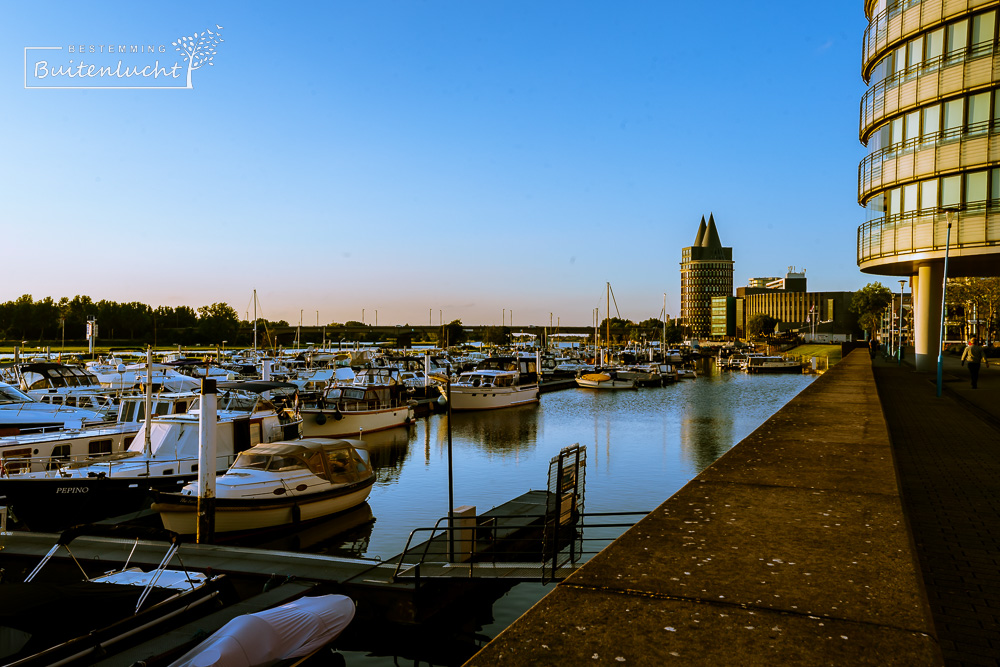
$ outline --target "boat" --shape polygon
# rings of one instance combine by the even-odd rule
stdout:
[[[681,367],[677,369],[677,376],[678,380],[691,379],[697,379],[697,373],[694,369],[690,368],[685,368]]]
[[[619,380],[631,380],[635,383],[637,387],[650,386],[661,386],[667,382],[660,373],[659,364],[650,363],[648,364],[639,364],[620,368],[617,372]],[[669,381],[673,381],[672,377]]]
[[[414,414],[407,387],[400,381],[400,371],[395,368],[382,367],[362,369],[356,374],[352,383],[347,385],[330,385],[321,393],[312,396],[302,395],[295,408],[288,408],[288,413],[302,420],[303,437],[342,437],[394,428],[412,422]]]
[[[0,436],[16,435],[22,433],[42,432],[68,428],[82,428],[88,425],[95,425],[107,423],[105,415],[97,411],[71,407],[38,401],[16,387],[5,382],[0,382]]]
[[[67,407],[87,409],[101,413],[106,420],[113,420],[118,410],[118,391],[102,386],[97,376],[81,367],[71,366],[53,362],[29,362],[4,366],[0,375],[0,379],[18,387],[35,400]]]
[[[179,548],[178,536],[141,527],[94,525],[76,527],[62,533],[55,544],[21,583],[5,583],[0,588],[0,659],[6,665],[19,667],[61,665],[77,661],[88,661],[113,651],[116,644],[142,633],[150,634],[171,619],[217,601],[227,589],[228,580],[225,575],[209,575],[184,569],[167,569]],[[145,572],[130,564],[132,553],[122,567],[71,583],[48,583],[39,576],[45,566],[62,548],[75,560],[68,545],[80,536],[110,538],[118,542],[123,538],[134,539],[137,547],[140,539],[165,539],[168,543],[166,554],[155,569]]]
[[[303,663],[338,637],[354,618],[356,608],[352,599],[344,595],[329,594],[302,598],[268,610],[238,616],[172,663],[170,667],[201,667],[205,665],[250,665],[261,666],[301,658]]]
[[[629,389],[636,389],[637,385],[635,381],[631,379],[623,379],[619,377],[617,371],[610,370],[590,373],[583,373],[576,378],[577,387],[604,390]]]
[[[177,491],[198,476],[201,397],[183,414],[149,417],[127,450],[119,453],[66,465],[60,468],[0,478],[0,495],[5,495],[14,516],[33,531],[56,531],[76,524],[87,523],[136,512],[144,508],[150,500],[150,490]],[[218,383],[216,437],[216,471],[221,473],[228,469],[238,453],[258,443],[292,439],[299,436],[301,425],[263,395],[290,386],[283,383],[258,381]]]
[[[306,523],[352,509],[365,502],[373,486],[375,476],[362,440],[305,438],[300,440],[259,444],[241,453],[227,472],[215,480],[215,534],[233,536]],[[187,485],[178,493],[155,493],[152,509],[160,514],[164,528],[183,535],[196,533],[199,484],[194,482]]]
[[[439,386],[439,390],[446,399],[450,396],[452,410],[474,410],[497,409],[529,404],[539,402],[539,389],[537,379],[537,362],[535,357],[498,356],[487,358],[479,362],[473,370],[461,373],[456,381],[444,386]]]
[[[123,398],[119,406],[118,420],[114,423],[82,424],[59,429],[36,432],[21,432],[0,437],[0,476],[10,476],[32,471],[53,470],[73,462],[82,461],[126,450],[132,442],[145,420],[146,396],[129,396]],[[158,393],[149,397],[150,414],[161,416],[186,412],[198,395],[191,393]],[[45,404],[38,404],[50,410],[58,407]],[[71,410],[67,408],[58,408],[63,411]],[[5,391],[0,387],[0,396]]]
[[[800,362],[795,360],[788,360],[778,356],[755,356],[749,358],[746,368],[747,372],[756,374],[765,373],[802,373],[802,366]]]

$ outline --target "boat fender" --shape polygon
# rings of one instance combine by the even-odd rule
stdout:
[[[339,421],[343,419],[343,416],[339,408],[340,407],[336,407],[335,406],[333,415],[335,420]]]
[[[317,424],[322,425],[326,423],[327,422],[327,418],[325,414],[326,413],[321,412],[316,415],[316,416],[315,420]]]
[[[294,504],[291,509],[292,515],[292,520],[293,524],[297,524],[301,522],[301,512],[300,508],[298,504]]]

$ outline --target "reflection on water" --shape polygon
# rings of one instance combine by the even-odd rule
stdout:
[[[232,542],[236,545],[284,551],[322,553],[334,553],[349,557],[363,557],[368,549],[370,539],[374,524],[374,518],[371,507],[367,502],[359,506],[347,511],[290,532],[247,537]]]
[[[587,446],[585,512],[645,511],[652,510],[750,433],[813,380],[813,376],[774,375],[752,376],[736,372],[713,371],[710,375],[660,388],[607,392],[573,389],[543,395],[538,405],[484,412],[456,413],[452,418],[454,496],[456,505],[474,505],[480,514],[530,490],[546,488],[549,461],[561,448],[576,443]],[[447,416],[433,415],[419,419],[410,427],[365,435],[378,480],[368,500],[375,520],[352,530],[362,530],[363,539],[318,540],[309,548],[329,553],[387,559],[401,552],[412,529],[431,526],[448,512]],[[534,584],[516,585],[493,606],[494,622],[484,625],[479,633],[491,638],[552,588]],[[358,651],[348,653],[348,665],[394,665],[397,658]]]

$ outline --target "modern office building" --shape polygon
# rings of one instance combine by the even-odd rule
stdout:
[[[681,275],[681,325],[691,337],[707,337],[712,335],[712,297],[733,295],[733,285],[734,263],[732,259],[732,248],[723,248],[712,213],[707,224],[702,217],[694,245],[682,250]]]
[[[848,309],[854,292],[808,292],[805,271],[797,272],[791,266],[784,277],[767,279],[767,287],[760,287],[761,279],[751,279],[748,286],[736,288],[736,302],[734,312],[737,318],[735,325],[736,337],[745,338],[749,321],[756,315],[767,315],[778,320],[780,331],[797,333],[808,338],[822,330],[828,340],[852,340],[858,333],[857,316]]]
[[[1000,56],[997,52],[997,15],[999,0],[865,0],[864,8],[869,22],[863,40],[862,77],[869,86],[861,101],[860,139],[869,151],[860,164],[858,201],[866,210],[866,219],[857,232],[857,264],[864,273],[909,278],[914,300],[914,338],[917,370],[933,370],[940,345],[939,334],[946,255],[948,277],[1000,275]]]

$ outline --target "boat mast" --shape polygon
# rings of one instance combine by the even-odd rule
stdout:
[[[667,317],[666,310],[666,292],[663,295],[663,309],[662,313],[663,319],[663,332],[661,340],[661,348],[660,350],[662,358],[662,361],[666,361],[665,353],[666,347],[666,321]]]
[[[253,328],[253,359],[256,360],[257,344],[257,298],[256,289],[254,289],[253,292],[254,319]]]
[[[607,293],[606,297],[607,301],[606,337],[606,342],[608,354],[608,361],[610,362],[611,347],[610,328],[610,282],[606,282],[607,289]]]
[[[147,459],[152,456],[151,437],[151,422],[152,400],[152,385],[153,381],[152,376],[152,357],[151,346],[147,346],[147,370],[145,400],[145,414],[143,454]]]

